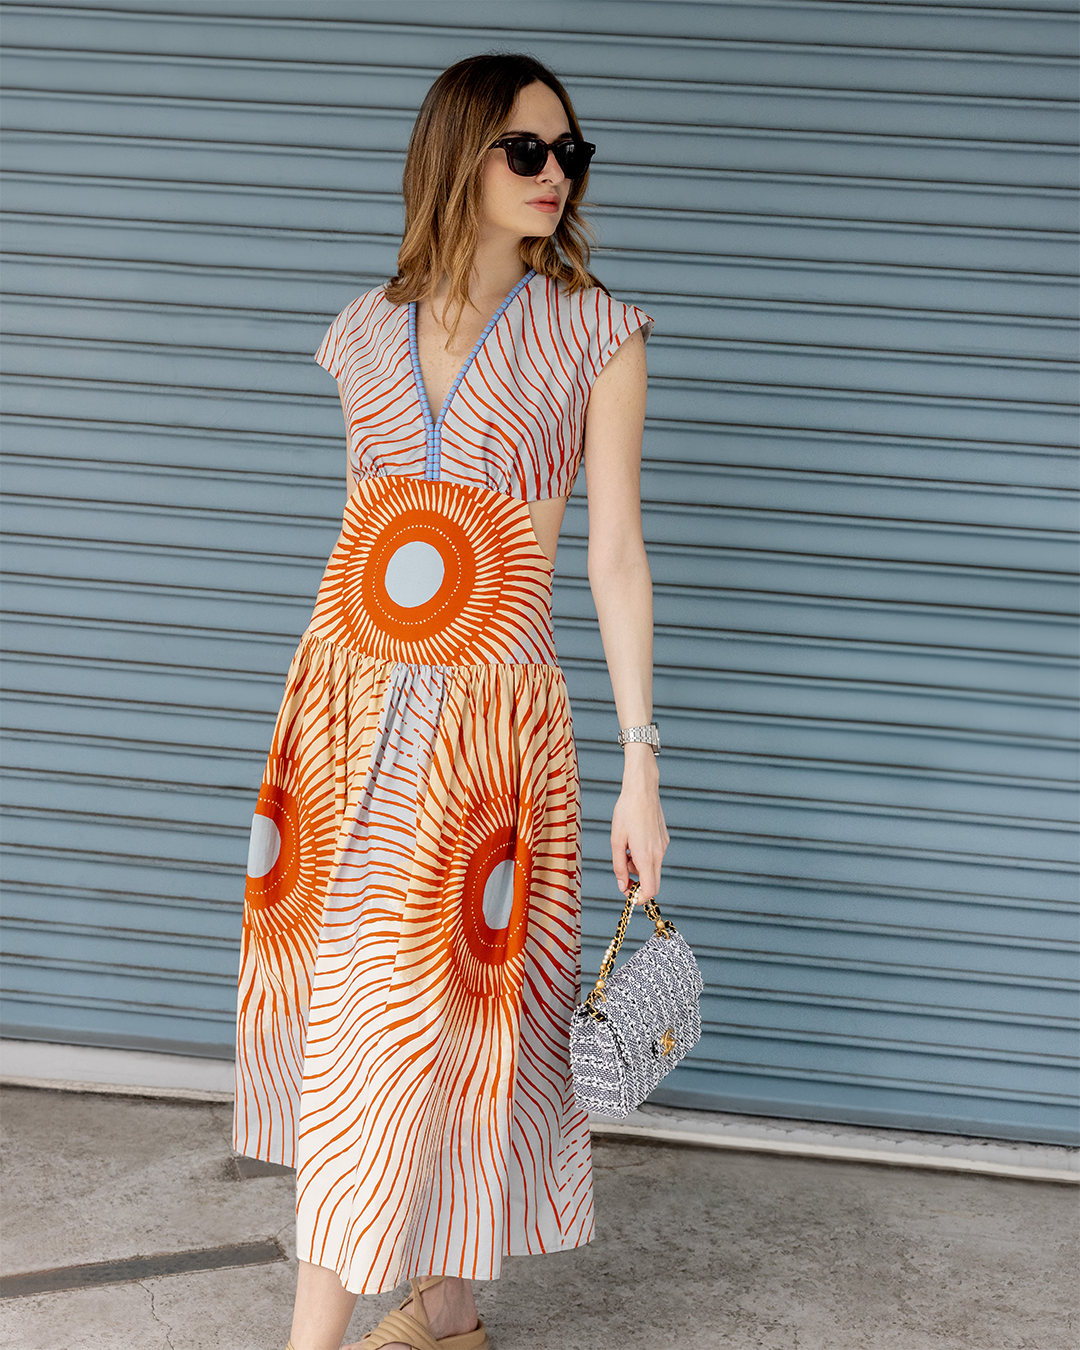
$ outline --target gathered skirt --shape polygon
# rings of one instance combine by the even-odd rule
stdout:
[[[485,488],[389,475],[363,480],[350,498],[309,625],[292,662],[253,821],[245,900],[238,1009],[235,1144],[239,1152],[296,1167],[299,1258],[334,1269],[351,1292],[373,1294],[428,1273],[494,1279],[503,1256],[563,1250],[591,1240],[593,1213],[588,1118],[573,1102],[567,1035],[580,981],[580,796],[568,697],[551,636],[551,564],[537,544],[526,503]]]

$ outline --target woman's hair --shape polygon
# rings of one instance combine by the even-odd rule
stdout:
[[[556,76],[536,59],[522,54],[486,54],[463,59],[443,72],[431,87],[421,107],[410,139],[404,172],[405,230],[398,256],[398,273],[386,286],[387,297],[394,305],[432,296],[443,274],[449,277],[448,311],[456,313],[454,329],[469,299],[469,278],[480,230],[484,164],[491,144],[505,129],[519,91],[536,81],[545,85],[560,98],[573,136],[581,139],[581,130],[568,95]],[[522,239],[520,250],[524,265],[563,282],[571,292],[600,284],[587,268],[589,258],[588,229],[578,210],[587,185],[587,174],[572,181],[559,224],[552,235]]]

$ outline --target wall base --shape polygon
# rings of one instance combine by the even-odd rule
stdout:
[[[972,1173],[1080,1185],[1080,1150],[1056,1146],[843,1125],[832,1125],[647,1103],[622,1121],[591,1120],[592,1133],[599,1138],[617,1137],[662,1143]],[[0,1039],[0,1084],[58,1090],[158,1097],[193,1101],[230,1102],[233,1098],[233,1064],[224,1060],[131,1050]]]

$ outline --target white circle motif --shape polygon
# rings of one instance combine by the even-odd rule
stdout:
[[[445,570],[442,557],[435,547],[423,540],[412,540],[399,547],[390,558],[385,571],[385,588],[391,599],[401,607],[412,608],[425,604],[436,594],[442,584]]]
[[[253,818],[250,838],[247,870],[247,874],[255,880],[268,874],[277,862],[281,847],[281,837],[278,827],[270,817],[257,813]]]
[[[506,859],[495,865],[488,877],[484,887],[482,906],[485,921],[490,929],[496,930],[506,928],[510,922],[514,899],[514,887],[516,864],[514,859]]]

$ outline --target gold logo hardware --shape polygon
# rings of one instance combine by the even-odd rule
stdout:
[[[659,1048],[662,1054],[666,1056],[669,1055],[676,1045],[676,1039],[672,1029],[668,1027],[659,1043]]]

